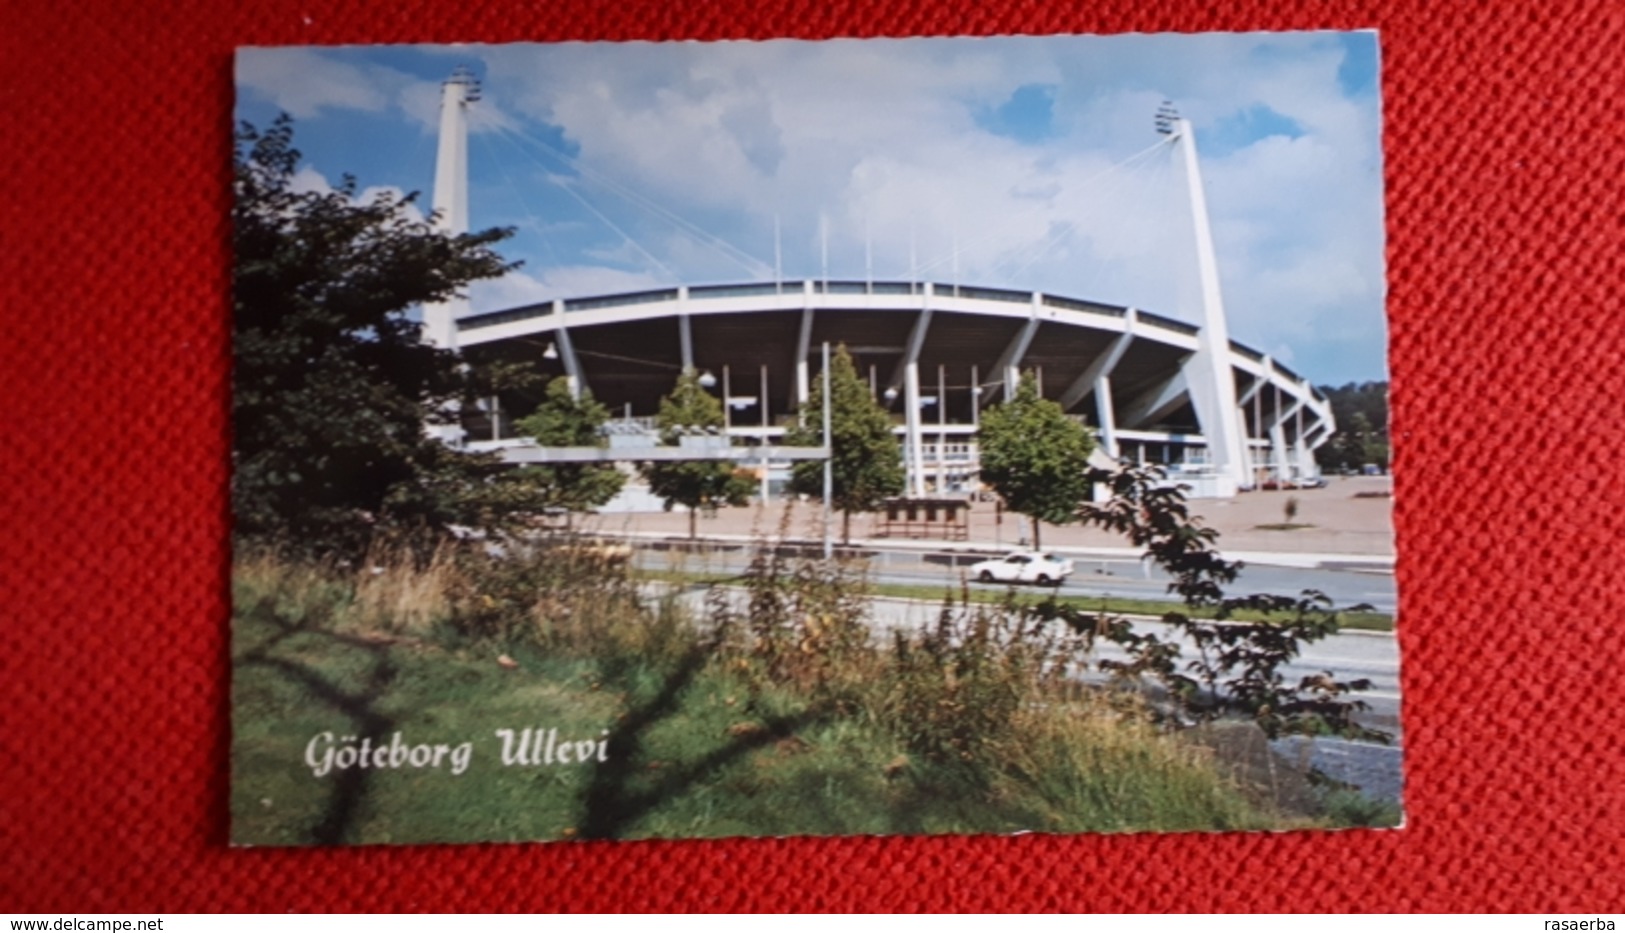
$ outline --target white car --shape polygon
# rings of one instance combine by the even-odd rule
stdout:
[[[1073,562],[1048,553],[1028,551],[1015,551],[1003,558],[979,562],[970,567],[972,577],[984,583],[1004,582],[1011,583],[1033,583],[1041,585],[1059,584],[1073,571]]]

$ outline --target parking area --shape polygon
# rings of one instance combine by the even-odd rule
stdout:
[[[1380,557],[1393,556],[1391,477],[1330,477],[1325,488],[1247,492],[1232,499],[1192,500],[1193,512],[1220,532],[1222,548],[1235,551],[1298,551]],[[791,535],[821,536],[817,503],[775,501],[769,505],[719,509],[712,515],[703,515],[698,525],[699,535],[773,536],[786,524]],[[1024,517],[1001,512],[993,503],[976,502],[969,508],[965,540],[1000,548],[1013,547],[1031,535],[1030,524]],[[688,514],[676,510],[608,514],[583,518],[580,526],[608,531],[681,536],[688,535]],[[1110,533],[1077,526],[1044,526],[1041,542],[1047,547],[1121,547],[1125,542]],[[870,538],[880,529],[877,516],[856,515],[851,522],[854,539]],[[1288,530],[1267,528],[1284,523],[1288,499],[1297,502],[1291,524],[1302,526]]]

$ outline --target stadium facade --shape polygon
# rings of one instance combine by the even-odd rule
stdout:
[[[1066,296],[957,283],[828,279],[685,285],[620,294],[566,298],[473,315],[462,298],[424,309],[424,339],[479,361],[528,361],[597,398],[620,416],[619,431],[644,432],[681,371],[692,367],[725,404],[727,434],[744,464],[752,464],[751,447],[764,450],[755,466],[767,491],[787,474],[789,463],[767,455],[808,399],[823,344],[844,345],[897,423],[911,496],[977,491],[977,431],[981,410],[1010,396],[1022,371],[1036,374],[1042,393],[1096,433],[1102,453],[1118,461],[1161,463],[1197,496],[1225,497],[1266,482],[1302,480],[1318,474],[1312,452],[1336,430],[1329,403],[1309,382],[1266,355],[1229,339],[1190,123],[1165,111],[1158,126],[1178,146],[1195,224],[1201,323],[1188,323],[1147,311]],[[458,73],[444,84],[434,202],[443,229],[467,230],[467,109],[479,96],[474,78]],[[538,400],[516,394],[490,399],[444,437],[472,449],[496,449],[515,462],[526,461],[528,440],[512,436],[512,414],[527,412]]]

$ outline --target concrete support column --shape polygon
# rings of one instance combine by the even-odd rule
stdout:
[[[1262,364],[1262,370],[1238,399],[1244,438],[1243,451],[1247,468],[1246,482],[1250,485],[1256,485],[1260,480],[1259,472],[1263,465],[1259,461],[1258,449],[1254,440],[1268,440],[1268,431],[1263,421],[1261,404],[1263,387],[1268,383],[1269,360],[1266,356]],[[1251,405],[1251,419],[1247,419],[1247,407]]]
[[[770,427],[771,417],[769,401],[769,378],[767,364],[762,364],[761,369],[761,375],[759,409],[761,413],[761,421],[763,429]],[[760,461],[760,492],[761,500],[764,505],[769,503],[769,463],[765,456]],[[769,441],[765,431],[761,442],[765,445]]]
[[[567,329],[561,326],[555,332],[556,341],[562,362],[566,372],[569,387],[573,398],[579,399],[582,393],[587,388],[583,371]]]
[[[1116,425],[1111,386],[1109,376],[1103,374],[1095,379],[1093,390],[1100,429],[1099,435],[1102,449],[1106,454],[1114,459],[1119,459],[1119,451],[1116,433]]]
[[[761,427],[768,428],[771,424],[769,389],[769,377],[767,364],[762,364],[760,371],[760,392],[759,409],[761,417]]]
[[[973,364],[971,368],[971,411],[972,415],[971,422],[973,427],[979,429],[982,386],[979,377],[979,368]]]
[[[678,318],[681,364],[685,372],[694,368],[694,363],[692,329],[689,315],[685,312],[680,312]]]
[[[1278,422],[1271,426],[1269,433],[1271,454],[1271,472],[1276,479],[1285,479],[1288,468],[1289,455],[1282,425]]]
[[[1070,385],[1059,396],[1058,401],[1064,410],[1069,410],[1084,398],[1086,394],[1098,388],[1101,377],[1109,377],[1133,340],[1133,323],[1130,317],[1127,330],[1113,339]]]
[[[932,320],[932,309],[927,301],[922,310],[916,318],[902,357],[887,381],[888,397],[895,397],[895,392],[905,379],[907,367],[916,363],[922,350]]]
[[[925,477],[920,418],[920,395],[918,365],[917,361],[909,361],[905,368],[905,425],[909,456],[908,485],[912,496],[921,497],[925,496],[924,483]]]
[[[1254,432],[1260,440],[1265,440],[1267,435],[1262,416],[1261,400],[1262,392],[1257,392],[1252,399],[1254,419],[1253,417]],[[1254,482],[1257,482],[1258,472],[1258,465],[1254,463]],[[1260,377],[1261,384],[1264,377]]]
[[[732,406],[731,373],[729,364],[724,364],[722,370],[724,431],[725,435],[731,435],[732,424],[731,419]]]
[[[1241,448],[1243,479],[1244,485],[1250,486],[1254,484],[1257,470],[1254,461],[1254,452],[1249,433],[1245,430],[1246,424],[1246,417],[1245,403],[1237,407],[1243,429],[1243,443]]]
[[[1021,362],[1038,328],[1040,322],[1038,318],[1030,317],[1002,353],[995,364],[993,372],[1003,380],[1004,401],[1012,399],[1019,383],[1019,371]]]
[[[1280,390],[1277,386],[1274,390],[1276,399],[1276,414],[1272,420],[1269,433],[1276,478],[1285,480],[1290,477],[1297,462],[1297,438],[1292,439],[1293,443],[1288,443],[1287,426],[1300,412],[1303,404],[1302,400],[1295,397],[1283,403],[1283,398]]]
[[[803,285],[804,308],[802,313],[798,338],[795,370],[797,401],[798,406],[806,404],[810,398],[810,381],[808,356],[810,352],[810,341],[814,315],[812,304],[813,298],[813,283],[807,280]]]
[[[1303,414],[1304,406],[1299,403],[1295,416],[1294,446],[1296,478],[1304,478],[1313,474],[1313,462],[1312,451],[1306,442]]]

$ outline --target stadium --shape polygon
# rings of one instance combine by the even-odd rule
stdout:
[[[607,405],[618,417],[611,433],[652,440],[653,415],[683,369],[692,368],[724,404],[729,451],[756,470],[766,497],[786,478],[789,466],[778,444],[808,398],[824,346],[844,346],[896,422],[911,497],[979,492],[976,434],[981,411],[1012,394],[1020,373],[1033,372],[1043,394],[1096,433],[1100,452],[1115,461],[1161,464],[1197,497],[1228,497],[1263,484],[1300,482],[1318,474],[1312,452],[1336,430],[1329,403],[1308,381],[1266,355],[1229,339],[1190,122],[1165,108],[1157,125],[1182,156],[1196,244],[1200,324],[1081,297],[935,281],[808,279],[682,285],[624,293],[565,298],[475,314],[461,298],[424,309],[424,339],[479,361],[529,362]],[[467,109],[479,94],[473,77],[458,73],[443,85],[434,203],[439,225],[452,232],[467,231]],[[513,463],[541,459],[532,442],[513,436],[512,419],[531,410],[539,399],[516,393],[487,400],[447,440],[474,450],[498,450]]]

